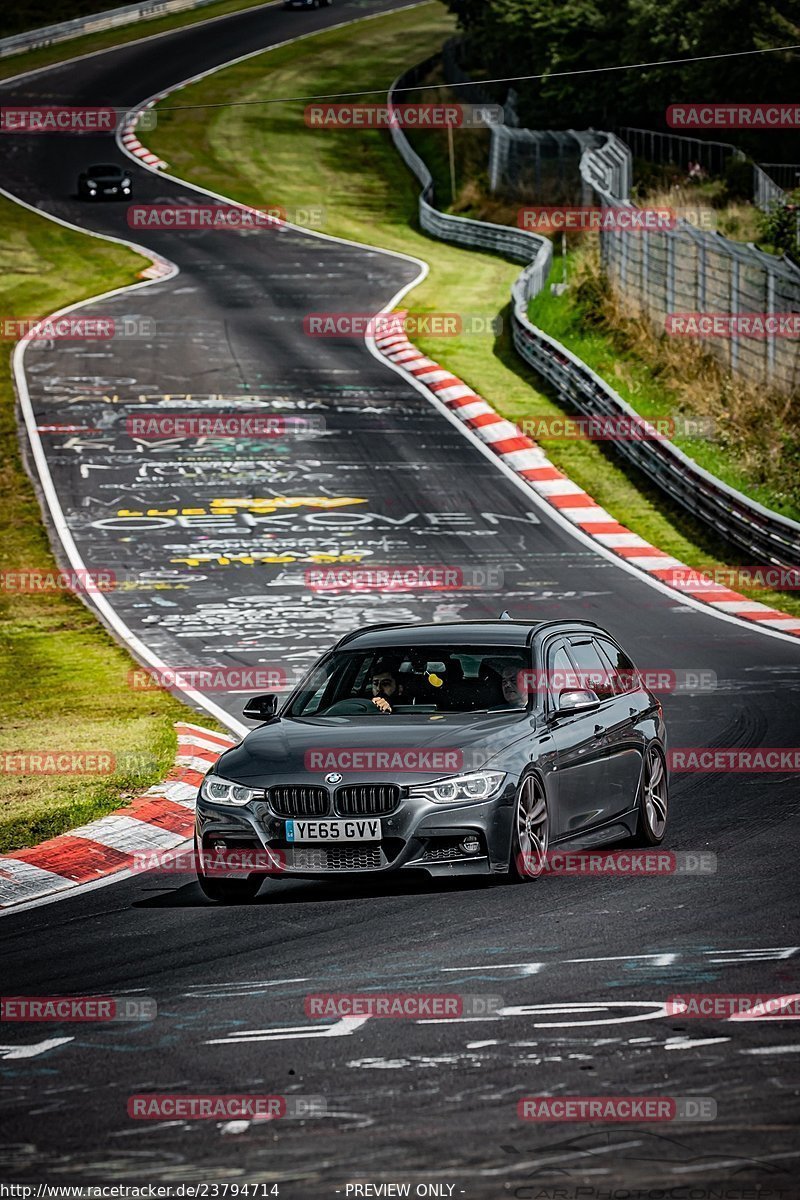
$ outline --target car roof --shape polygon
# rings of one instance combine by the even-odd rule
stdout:
[[[120,165],[112,163],[97,163],[89,166],[88,170],[95,173],[106,172],[122,173],[123,169]]]
[[[361,649],[389,647],[450,645],[469,646],[503,646],[524,647],[529,643],[535,633],[548,627],[556,628],[585,627],[597,629],[595,623],[582,620],[534,621],[522,621],[510,619],[498,619],[428,624],[384,624],[365,627],[345,635],[337,644],[336,648]]]

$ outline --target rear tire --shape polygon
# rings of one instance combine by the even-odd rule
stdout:
[[[200,855],[196,838],[195,840],[195,851],[197,882],[206,898],[220,904],[239,904],[248,903],[255,899],[267,875],[257,873],[253,873],[244,878],[236,879],[205,875],[200,868]]]
[[[657,747],[651,745],[646,752],[638,794],[638,815],[636,832],[631,843],[636,846],[657,846],[663,841],[666,831],[668,811],[668,778],[665,759],[662,751]]]
[[[509,868],[509,879],[516,883],[527,883],[539,877],[545,870],[549,845],[550,829],[549,814],[544,786],[537,776],[529,775],[522,782],[515,802]]]

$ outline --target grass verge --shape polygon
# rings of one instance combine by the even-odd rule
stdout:
[[[172,173],[253,206],[280,204],[289,209],[325,206],[325,232],[412,254],[429,261],[431,274],[405,301],[416,311],[479,313],[503,316],[504,332],[498,337],[415,338],[418,345],[464,379],[510,419],[560,415],[565,411],[538,377],[524,366],[510,344],[509,289],[520,268],[494,256],[459,249],[423,236],[417,225],[417,185],[396,153],[387,134],[375,131],[312,130],[305,126],[302,103],[263,103],[287,96],[385,88],[406,67],[432,53],[453,31],[452,19],[434,1],[409,11],[383,15],[362,23],[356,37],[352,28],[314,35],[313,51],[301,40],[216,73],[181,92],[181,105],[201,106],[160,112],[158,128],[147,137],[149,147],[168,162]],[[623,467],[603,444],[542,440],[541,444],[553,461],[633,531],[692,566],[736,566],[728,546],[664,498],[639,472]],[[758,590],[753,597],[800,614],[800,603],[791,596]]]
[[[57,834],[110,811],[162,778],[174,761],[176,745],[173,721],[198,717],[164,691],[133,691],[128,685],[128,672],[136,665],[79,599],[70,594],[19,594],[0,588],[0,718],[3,728],[0,762],[0,851],[7,852]],[[9,317],[43,316],[66,304],[133,281],[147,261],[125,248],[65,228],[1,198],[0,217],[5,232],[0,257],[0,312]],[[7,342],[0,363],[0,525],[4,572],[55,569],[36,494],[21,462],[10,350]],[[104,751],[114,756],[114,770],[94,776],[32,774],[17,768],[15,755],[64,751]]]

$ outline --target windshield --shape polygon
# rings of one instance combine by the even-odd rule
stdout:
[[[88,168],[88,174],[109,175],[122,174],[122,169],[118,166],[114,164],[94,164]]]
[[[385,700],[394,712],[414,713],[449,712],[462,713],[493,710],[525,709],[526,700],[520,691],[517,677],[527,666],[526,652],[518,647],[463,647],[456,645],[414,648],[404,647],[336,652],[305,679],[289,711],[288,716],[343,716],[379,712],[372,702],[376,697]]]

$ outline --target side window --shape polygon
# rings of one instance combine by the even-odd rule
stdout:
[[[558,644],[549,650],[547,657],[547,679],[546,684],[551,701],[551,708],[557,708],[559,695],[561,691],[577,686],[576,671],[563,644]]]
[[[575,661],[581,680],[578,686],[589,688],[593,690],[602,701],[613,697],[614,691],[611,672],[608,664],[604,662],[598,649],[590,638],[570,640],[570,652]]]
[[[603,655],[608,661],[611,669],[614,688],[617,694],[623,694],[636,691],[640,687],[638,673],[630,660],[625,653],[608,640],[603,638],[597,638],[597,642]]]

